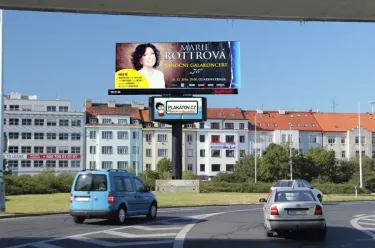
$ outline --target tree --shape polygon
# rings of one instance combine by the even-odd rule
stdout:
[[[172,164],[170,159],[166,157],[161,159],[157,162],[156,169],[159,173],[170,172],[172,171]]]
[[[254,178],[255,170],[255,157],[251,155],[248,155],[238,160],[234,166],[232,171],[234,179],[237,182],[246,182]]]
[[[259,171],[259,178],[264,181],[275,181],[283,179],[289,178],[290,172],[290,162],[289,149],[287,145],[271,144],[270,147],[269,145],[260,159],[259,168],[258,173]]]
[[[317,170],[317,172],[322,181],[328,182],[332,182],[333,176],[336,172],[336,163],[335,152],[332,150],[327,151],[325,148],[319,147],[321,148],[310,148],[305,155],[305,158],[314,164]]]
[[[183,171],[182,175],[182,179],[185,180],[195,180],[197,178],[196,175],[194,175],[192,171],[186,170],[184,171]]]

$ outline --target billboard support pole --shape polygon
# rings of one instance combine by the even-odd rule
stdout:
[[[172,123],[172,179],[174,180],[178,180],[182,179],[182,145],[183,139],[182,141],[183,123],[181,122],[175,122],[177,123]]]

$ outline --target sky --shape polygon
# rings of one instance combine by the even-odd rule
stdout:
[[[108,96],[107,91],[114,88],[115,58],[115,42],[164,42],[209,41],[241,41],[241,87],[238,95],[219,95],[207,96],[209,107],[239,107],[245,109],[277,110],[281,109],[302,111],[310,109],[323,112],[357,112],[359,103],[361,112],[371,112],[370,101],[375,101],[375,24],[369,23],[308,22],[204,19],[160,17],[123,16],[15,11],[6,10],[4,14],[4,93],[19,92],[25,95],[37,95],[39,99],[57,99],[71,100],[74,109],[80,112],[87,97],[95,102],[106,102],[112,99],[119,103],[134,101],[148,102],[148,96]]]

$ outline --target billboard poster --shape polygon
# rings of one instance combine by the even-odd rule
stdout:
[[[116,52],[115,90],[128,90],[132,92],[140,91],[146,94],[172,93],[176,91],[183,92],[187,90],[199,92],[205,89],[239,89],[241,84],[240,71],[240,44],[236,41],[216,41],[212,42],[168,42],[159,43],[155,42],[135,43],[116,43]]]
[[[180,122],[187,121],[201,121],[206,120],[207,112],[206,98],[200,97],[183,97],[179,98],[159,97],[151,97],[150,104],[150,116],[151,120],[156,121],[165,122],[176,121]]]

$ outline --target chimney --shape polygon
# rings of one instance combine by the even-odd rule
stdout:
[[[86,108],[91,108],[92,106],[92,100],[88,99],[87,99],[85,104]]]
[[[108,103],[108,107],[111,108],[115,108],[116,106],[115,100],[109,100]]]

